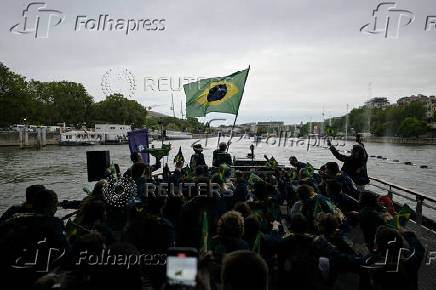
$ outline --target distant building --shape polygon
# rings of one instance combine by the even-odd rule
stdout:
[[[432,96],[428,98],[426,108],[427,106],[427,112],[426,117],[429,119],[433,118],[434,115],[435,117],[436,111],[436,98],[433,96]]]
[[[271,121],[269,122],[258,122],[257,125],[259,127],[278,128],[276,127],[284,126],[284,122],[282,121]]]
[[[384,97],[375,97],[366,102],[365,101],[365,106],[369,107],[371,109],[384,109],[390,105],[389,101]]]
[[[246,132],[255,133],[257,132],[257,124],[254,122],[250,122],[252,123],[247,123],[238,125],[238,127],[245,130]]]
[[[419,95],[413,95],[408,97],[404,97],[397,100],[397,104],[400,105],[408,105],[412,103],[413,102],[427,102],[428,97],[421,94],[417,94]]]
[[[410,105],[411,103],[418,102],[422,103],[426,108],[426,118],[430,119],[433,117],[436,110],[436,100],[435,96],[432,96],[428,97],[421,94],[417,94],[419,95],[413,95],[409,97],[404,97],[397,100],[397,104],[400,105]]]
[[[109,143],[118,143],[125,142],[127,139],[127,133],[132,130],[130,125],[110,124],[95,124],[95,132],[102,134],[104,138],[103,137],[104,142]]]
[[[223,133],[230,133],[232,128],[232,126],[224,125],[220,125],[218,128],[218,130],[222,132]]]

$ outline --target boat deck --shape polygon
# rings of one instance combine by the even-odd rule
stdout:
[[[422,264],[419,270],[418,279],[418,288],[424,290],[436,289],[436,260],[435,258],[429,266],[425,264],[429,262],[430,252],[436,252],[436,233],[423,227],[418,226],[415,222],[409,221],[406,229],[415,232],[417,236],[423,245],[426,251]],[[436,257],[436,253],[432,256]]]
[[[425,255],[418,273],[418,289],[423,290],[432,290],[436,289],[436,253],[432,255],[434,258],[431,262],[429,266],[425,264],[429,262],[430,252],[436,252],[436,232],[428,229],[422,226],[417,225],[414,221],[410,220],[407,225],[406,229],[415,233],[418,238],[426,250]],[[363,236],[360,231],[353,231],[350,235],[350,239],[354,241],[357,248],[364,247],[366,248]],[[341,284],[337,285],[336,289],[350,289],[350,281],[346,281],[347,283],[343,285]],[[288,225],[285,218],[281,221],[284,228],[285,232],[288,232]],[[282,205],[281,209],[282,215],[286,215],[286,207]]]

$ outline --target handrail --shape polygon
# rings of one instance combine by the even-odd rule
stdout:
[[[370,179],[378,182],[391,187],[392,188],[400,190],[411,194],[417,197],[421,197],[425,200],[428,200],[432,202],[436,202],[436,198],[422,193],[405,188],[401,186],[397,185],[394,184],[378,178],[370,177],[369,176]]]
[[[420,193],[386,181],[378,178],[368,177],[372,180],[378,182],[390,187],[383,190],[388,190],[388,195],[392,200],[394,194],[413,201],[413,199],[405,196],[394,191],[392,189],[400,190],[415,196],[416,202],[415,215],[416,213],[416,222],[418,225],[422,225],[423,216],[422,215],[422,207],[425,206],[434,209],[434,207],[424,204],[424,200],[427,200],[431,202],[436,202],[436,198],[426,194]],[[383,189],[375,184],[370,184],[371,185]]]

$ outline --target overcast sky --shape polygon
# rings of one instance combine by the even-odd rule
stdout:
[[[179,79],[224,76],[251,66],[239,113],[238,122],[281,120],[292,123],[321,120],[323,107],[327,117],[344,115],[348,103],[352,108],[362,105],[369,95],[369,82],[373,96],[383,96],[393,102],[400,97],[420,93],[429,95],[436,94],[436,29],[425,31],[427,16],[436,16],[436,0],[396,0],[397,8],[413,12],[415,20],[406,27],[407,17],[401,18],[399,37],[386,39],[382,34],[367,34],[359,32],[362,26],[373,21],[372,12],[381,1],[369,0],[301,0],[267,1],[247,0],[195,1],[177,0],[69,1],[65,0],[45,1],[47,8],[61,11],[65,20],[57,26],[49,26],[48,38],[35,38],[34,33],[20,34],[9,32],[12,26],[23,22],[22,11],[33,1],[3,0],[0,21],[0,60],[14,71],[32,79],[44,81],[80,81],[97,102],[105,98],[101,86],[103,76],[107,71],[128,69],[135,77],[136,87],[134,98],[144,105],[162,105],[152,109],[170,115],[171,92],[164,80],[161,92],[144,87],[144,80],[163,78],[172,78],[176,113],[180,117],[180,102],[186,100],[183,91],[177,91]],[[100,14],[108,14],[111,19],[164,19],[164,30],[156,31],[135,30],[126,35],[125,31],[100,31],[74,30],[79,15],[81,20],[98,19]],[[209,114],[206,120],[221,116],[231,124],[234,116],[225,114]],[[114,81],[111,86],[122,86]]]

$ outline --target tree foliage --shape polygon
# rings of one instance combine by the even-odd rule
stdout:
[[[128,124],[138,128],[145,126],[146,116],[146,108],[133,100],[129,100],[121,95],[113,95],[109,96],[103,101],[95,103],[93,97],[89,95],[84,86],[79,83],[63,81],[57,82],[42,82],[33,80],[28,81],[22,76],[11,71],[4,65],[0,61],[0,100],[1,104],[0,111],[0,126],[5,127],[16,124],[54,125],[65,122],[67,125],[80,126],[84,125],[91,126],[97,122]]]
[[[194,133],[206,133],[206,125],[199,122],[197,118],[189,118],[186,120],[179,119],[172,117],[154,117],[152,118],[147,118],[146,123],[146,127],[152,129],[160,130],[161,126],[159,122],[163,125],[164,128],[168,130],[181,131],[186,131]]]
[[[30,122],[40,124],[53,124],[65,122],[67,124],[79,125],[89,121],[89,114],[90,108],[93,103],[93,99],[87,92],[83,85],[78,83],[64,81],[58,82],[40,82],[32,80],[29,84],[34,102],[33,113],[29,119]]]
[[[10,71],[7,67],[0,63],[0,104],[1,102],[0,111],[0,126],[6,126],[13,123],[22,123],[24,119],[27,119],[32,113],[31,109],[34,101],[31,96],[29,87],[24,77]]]
[[[414,117],[406,117],[401,123],[399,127],[399,129],[401,136],[406,137],[414,137],[418,138],[420,134],[424,134],[427,130],[427,123]]]
[[[421,102],[413,102],[407,105],[402,105],[390,106],[383,110],[381,109],[369,109],[365,106],[351,111],[348,116],[349,120],[349,133],[351,133],[351,129],[352,127],[355,133],[366,132],[370,132],[378,136],[416,136],[416,134],[405,133],[401,128],[400,124],[408,118],[412,118],[417,120],[421,126],[414,125],[413,128],[417,129],[417,135],[425,134],[428,129],[426,125],[426,111],[425,104]],[[332,125],[341,131],[345,131],[345,124],[346,116],[332,119]],[[410,120],[403,124],[405,126],[409,126],[406,124],[412,124]]]
[[[92,123],[108,123],[127,124],[131,125],[136,128],[141,128],[145,125],[146,117],[147,112],[145,107],[141,105],[135,100],[129,100],[118,93],[113,95],[107,96],[105,100],[92,104],[91,109],[91,115]]]

